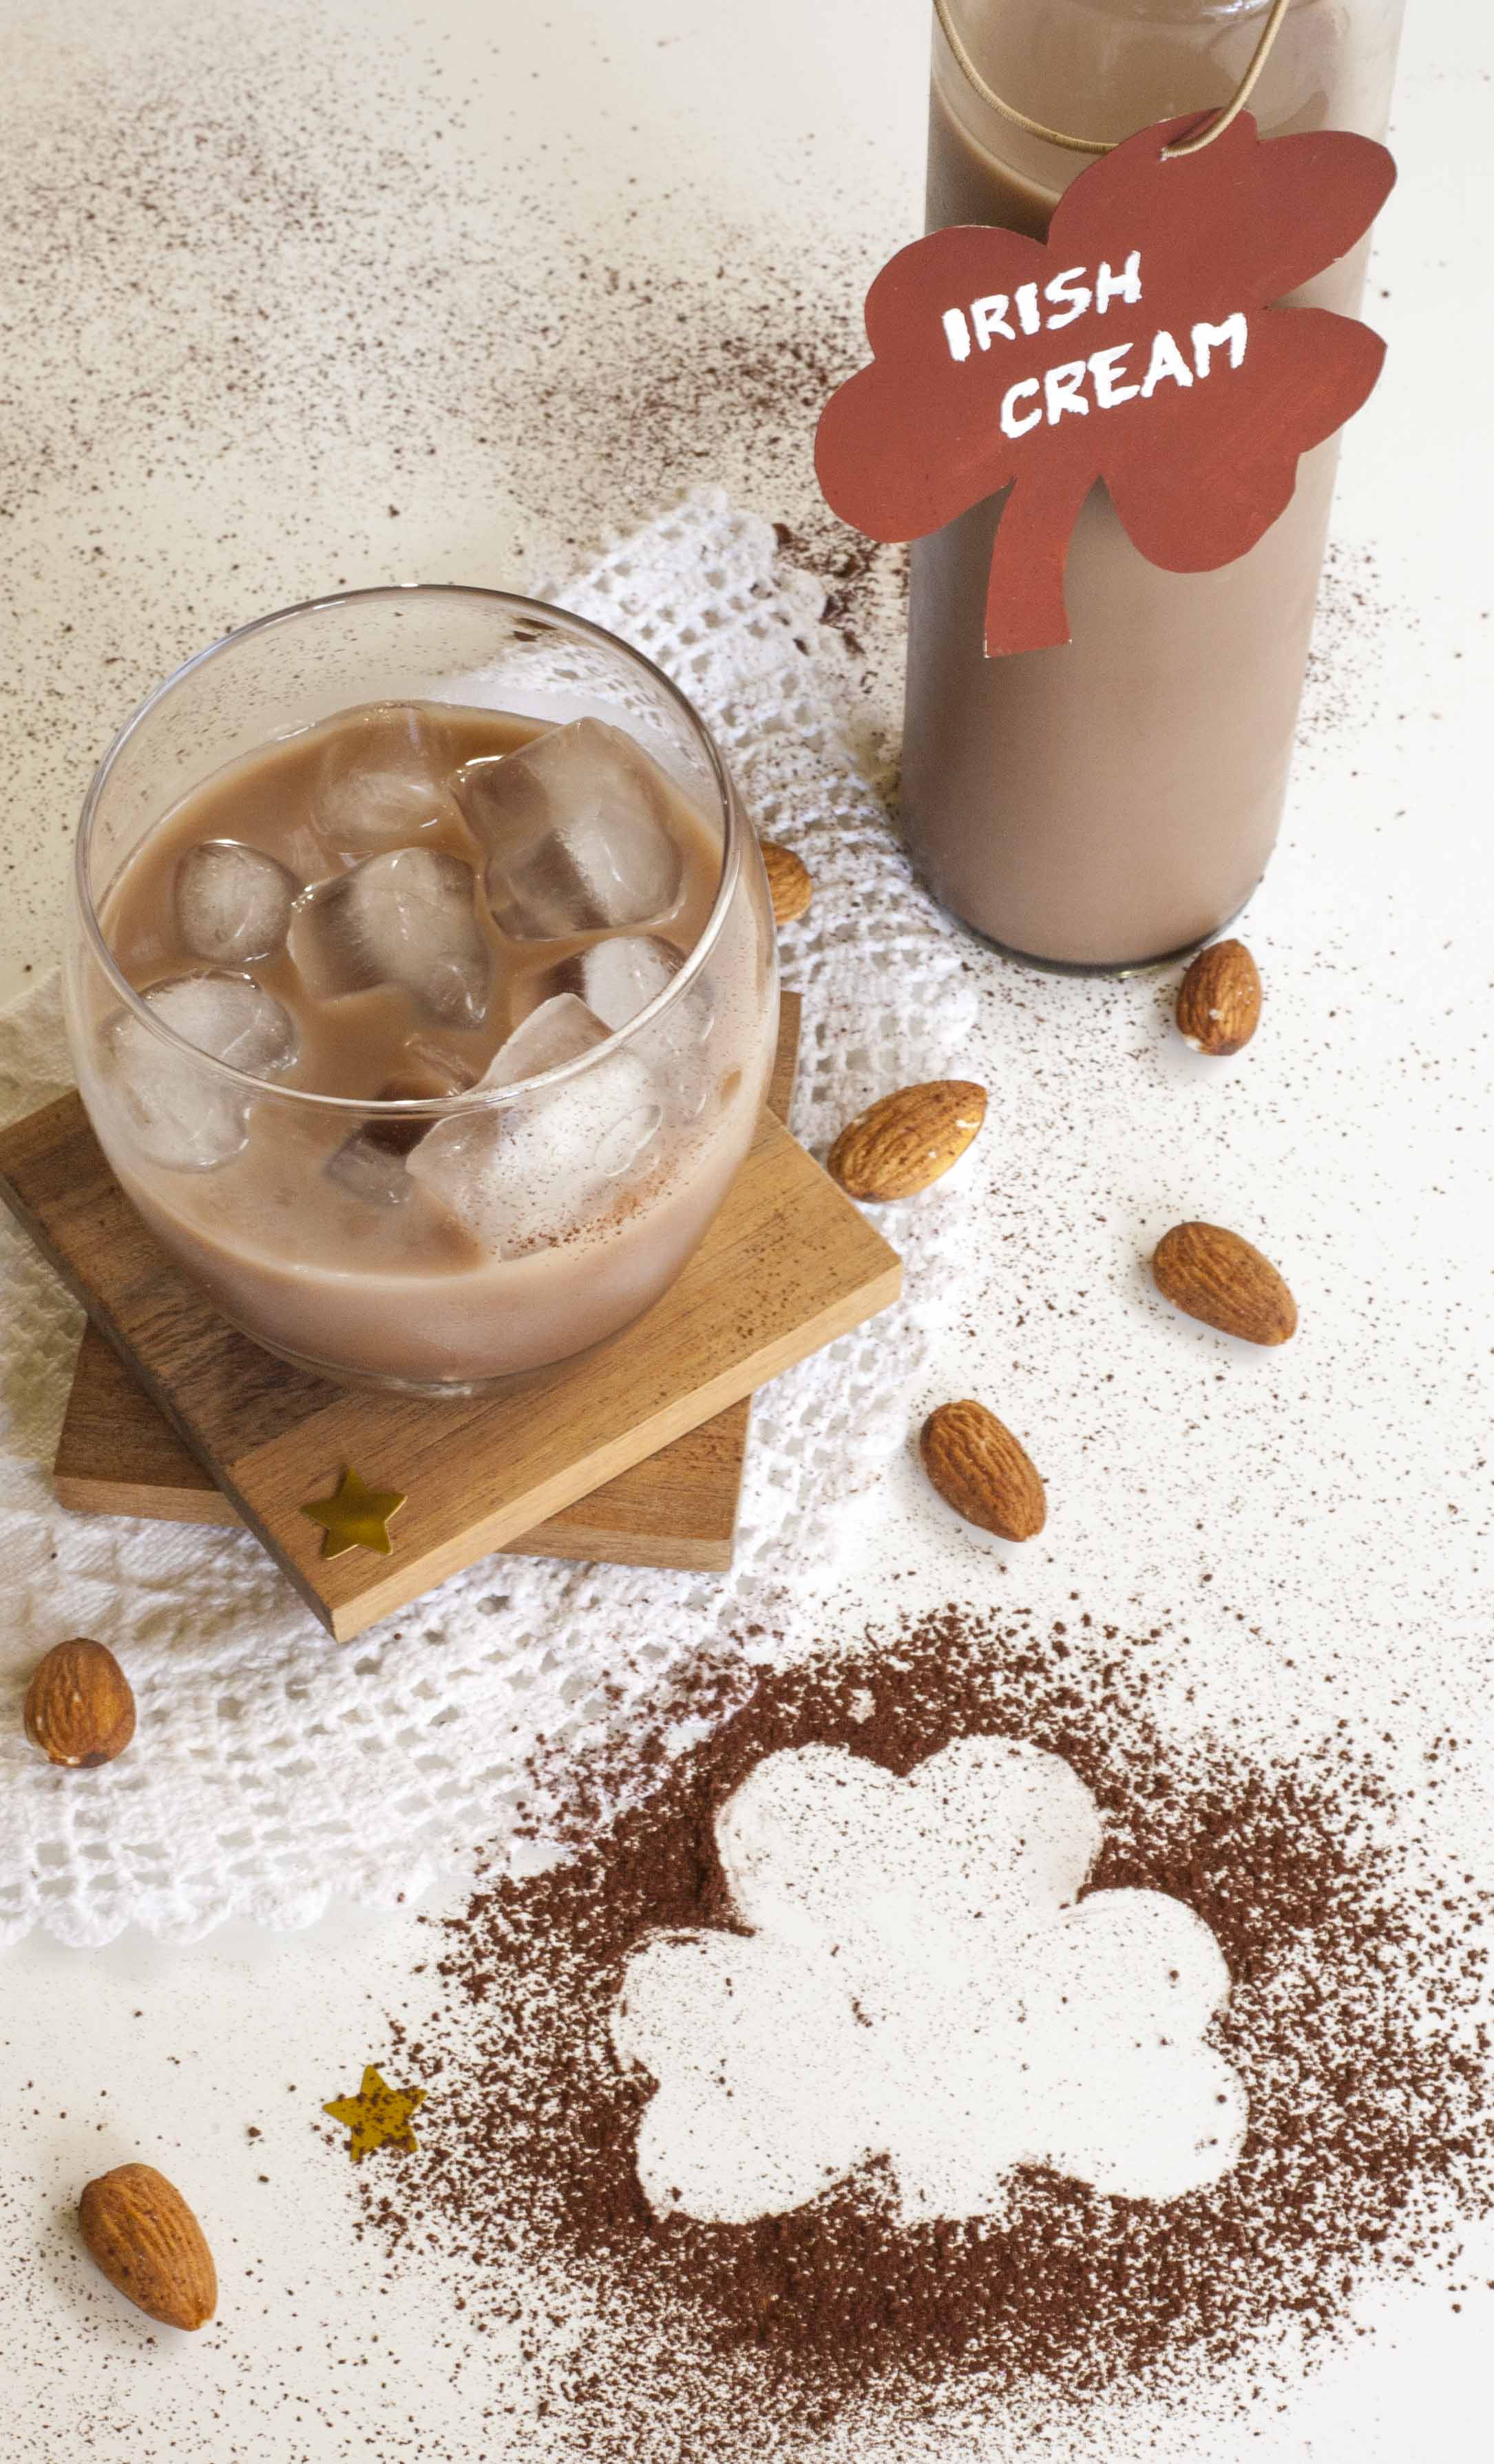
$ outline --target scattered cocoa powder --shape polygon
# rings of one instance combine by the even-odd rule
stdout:
[[[833,2425],[865,2453],[882,2432],[1032,2406],[1092,2409],[1139,2386],[1234,2409],[1352,2328],[1356,2298],[1373,2272],[1457,2273],[1459,2218],[1494,2205],[1494,2121],[1487,2094],[1485,1900],[1429,1867],[1417,1849],[1414,1811],[1358,1747],[1347,1744],[1274,1769],[1221,1742],[1176,1739],[1150,1702],[1152,1642],[1080,1617],[1049,1630],[949,1609],[861,1654],[770,1676],[714,1733],[709,1723],[739,1682],[729,1668],[704,1671],[654,1733],[620,1748],[608,1783],[656,1781],[635,1809],[593,1835],[584,1779],[573,1794],[574,1855],[531,1880],[491,1879],[436,1932],[438,2000],[423,2023],[391,2022],[405,2069],[431,2088],[420,2163],[362,2189],[368,2223],[395,2257],[447,2272],[471,2334],[516,2334],[569,2456],[793,2455]],[[1148,1886],[1187,1901],[1215,1932],[1235,1983],[1215,2036],[1250,2090],[1252,2123],[1241,2163],[1220,2185],[1166,2206],[1108,2198],[1036,2168],[1021,2173],[1004,2219],[908,2228],[895,2219],[876,2168],[799,2212],[738,2228],[654,2218],[641,2198],[631,2159],[647,2081],[618,2075],[606,2028],[624,1956],[650,1928],[730,1924],[711,1839],[714,1811],[765,1752],[815,1740],[836,1742],[902,1772],[955,1736],[979,1729],[1021,1737],[1063,1757],[1098,1796],[1107,1835],[1092,1887]],[[687,1719],[704,1723],[705,1741],[675,1759],[668,1741]]]
[[[1374,550],[1364,543],[1331,539],[1327,546],[1296,738],[1298,759],[1309,764],[1322,751],[1352,742],[1364,731],[1375,710],[1383,678],[1388,641],[1416,629],[1416,612],[1394,600]]]

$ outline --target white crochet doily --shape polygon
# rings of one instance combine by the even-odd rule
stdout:
[[[956,1187],[881,1218],[907,1263],[905,1303],[765,1389],[756,1405],[735,1569],[722,1579],[502,1557],[483,1561],[346,1647],[332,1643],[249,1535],[63,1512],[48,1477],[82,1319],[25,1238],[0,1214],[0,1555],[6,1607],[0,1648],[0,1942],[39,1924],[76,1945],[99,1945],[133,1922],[161,1936],[192,1937],[235,1915],[284,1928],[312,1922],[333,1895],[388,1904],[535,1813],[526,1761],[596,1744],[715,1639],[791,1623],[790,1569],[834,1556],[836,1504],[869,1482],[904,1435],[904,1391],[921,1356],[920,1324],[944,1292],[967,1203]],[[811,915],[786,935],[786,979],[805,995],[804,1037],[793,1126],[815,1151],[876,1092],[950,1069],[975,1007],[954,932],[916,885],[849,738],[844,657],[819,619],[823,588],[776,560],[771,527],[709,495],[655,522],[557,596],[644,649],[686,689],[722,740],[759,826],[804,853],[816,886]],[[128,1668],[140,1712],[136,1746],[118,1763],[85,1777],[53,1771],[23,1738],[19,1708],[28,1673],[51,1643],[77,1633],[106,1639]],[[15,1118],[70,1084],[54,981],[0,1017],[0,1119]]]

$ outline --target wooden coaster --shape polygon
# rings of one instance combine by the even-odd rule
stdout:
[[[504,1545],[506,1552],[709,1572],[730,1569],[751,1402],[744,1398],[529,1532]],[[123,1360],[90,1322],[83,1334],[54,1466],[54,1487],[60,1503],[74,1510],[235,1527],[240,1519],[228,1497],[156,1408]],[[781,996],[779,1042],[767,1099],[769,1107],[787,1125],[796,1073],[801,1003],[796,993]]]
[[[502,1549],[503,1553],[722,1573],[730,1569],[752,1406],[749,1398],[737,1402]],[[242,1518],[156,1407],[123,1360],[90,1322],[83,1335],[55,1464],[54,1484],[58,1502],[74,1510],[237,1528]]]
[[[117,1186],[74,1093],[0,1134],[0,1193],[182,1437],[334,1636],[346,1640],[453,1573],[542,1525],[889,1304],[902,1287],[898,1256],[770,1114],[765,1112],[750,1153],[702,1248],[657,1306],[585,1361],[529,1374],[492,1397],[442,1402],[345,1390],[288,1367],[224,1325],[151,1237]],[[360,1547],[327,1558],[302,1507],[329,1495],[350,1467],[374,1488],[406,1491],[388,1558]]]

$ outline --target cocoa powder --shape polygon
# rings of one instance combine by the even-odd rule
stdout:
[[[1173,1737],[1151,1704],[1150,1643],[1080,1617],[1038,1634],[1027,1620],[948,1610],[866,1652],[770,1677],[718,1727],[741,1674],[703,1670],[651,1733],[616,1749],[607,1786],[644,1792],[631,1812],[593,1832],[587,1774],[572,1792],[572,1856],[533,1879],[484,1881],[461,1916],[435,1925],[435,2004],[421,2023],[391,2022],[405,2070],[430,2088],[421,2155],[388,2189],[363,2185],[367,2222],[400,2264],[437,2265],[452,2282],[466,2334],[516,2336],[567,2456],[796,2454],[832,2429],[864,2453],[925,2425],[1082,2408],[1097,2434],[1097,2407],[1137,2388],[1238,2409],[1350,2329],[1366,2278],[1385,2271],[1458,2275],[1458,2215],[1487,2211],[1494,2186],[1483,1899],[1420,1859],[1413,1811],[1365,1754],[1348,1743],[1272,1768],[1223,1742]],[[625,1955],[649,1929],[730,1924],[711,1839],[715,1809],[765,1752],[831,1741],[900,1771],[970,1731],[1000,1731],[1061,1755],[1099,1798],[1106,1840],[1091,1887],[1144,1886],[1185,1900],[1215,1931],[1234,1980],[1216,2041],[1248,2084],[1252,2128],[1239,2166],[1216,2187],[1168,2205],[1107,2198],[1037,2168],[1020,2173],[1005,2218],[911,2228],[897,2222],[875,2167],[810,2208],[739,2228],[653,2217],[637,2188],[632,2149],[649,2081],[619,2075],[606,2027]],[[680,1722],[701,1724],[705,1741],[676,1757]]]

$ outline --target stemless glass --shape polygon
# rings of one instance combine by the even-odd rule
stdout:
[[[336,1379],[439,1395],[469,1393],[589,1349],[647,1309],[676,1278],[715,1215],[753,1136],[777,1037],[777,959],[770,905],[758,847],[717,746],[684,695],[647,659],[597,627],[544,604],[475,587],[425,585],[345,593],[261,618],[194,657],[145,701],[106,752],[84,802],[64,965],[67,1029],[83,1102],[115,1175],[151,1230],[234,1325],[280,1357]],[[721,863],[709,918],[666,988],[619,1032],[569,1065],[510,1086],[387,1104],[249,1077],[183,1041],[125,979],[105,938],[109,899],[147,836],[184,799],[237,759],[357,705],[414,701],[503,711],[542,727],[591,716],[624,728],[683,793]],[[624,1052],[648,1068],[650,1098],[640,1152],[636,1114],[615,1172],[603,1159],[580,1181],[558,1237],[484,1251],[454,1225],[443,1242],[435,1203],[377,1208],[349,1196],[324,1167],[364,1125],[410,1140],[456,1123],[455,1147],[502,1172],[504,1134],[529,1170],[547,1148],[543,1113],[591,1072],[590,1098],[601,1101],[605,1070]],[[239,1151],[211,1169],[189,1169],[162,1146],[162,1115],[233,1122]],[[148,1102],[133,1080],[149,1072]]]

